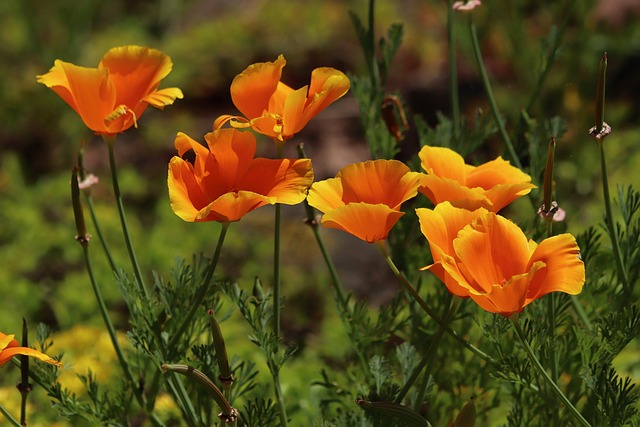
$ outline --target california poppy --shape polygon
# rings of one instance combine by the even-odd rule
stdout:
[[[229,120],[234,127],[251,127],[256,131],[279,141],[285,141],[301,130],[309,121],[330,104],[346,94],[350,86],[349,80],[345,74],[333,68],[318,68],[312,71],[310,85],[295,90],[280,81],[283,68],[287,62],[281,54],[276,61],[252,64],[232,80],[230,92],[234,105],[245,117],[225,115],[218,118],[213,125],[216,130]]]
[[[517,225],[505,218],[483,209],[472,211],[453,207],[449,202],[437,205],[434,209],[416,209],[422,232],[428,240],[434,261],[432,265],[422,268],[431,271],[444,282],[451,293],[472,299],[485,310],[507,316],[520,311],[528,304],[548,293],[558,291],[574,295],[581,292],[585,279],[585,269],[579,255],[579,248],[572,234],[562,234],[545,239],[539,245],[527,238]]]
[[[172,68],[172,63],[169,57],[157,50],[138,46],[123,46],[110,49],[101,60],[97,68],[86,68],[58,60],[54,64],[47,74],[37,76],[37,81],[52,89],[79,114],[86,126],[97,134],[111,135],[123,132],[136,124],[149,104],[160,109],[173,103],[175,99],[184,97],[179,88],[158,89],[161,80],[168,75]]]
[[[342,230],[370,243],[386,239],[390,230],[404,213],[399,210],[403,202],[415,196],[419,187],[422,174],[410,171],[408,167],[398,160],[374,160],[352,164],[345,167],[334,178],[314,183],[309,191],[308,203],[324,213],[321,222],[323,226]]]
[[[497,212],[519,197],[527,194],[536,186],[530,183],[532,178],[500,157],[477,167],[465,164],[464,159],[456,152],[448,148],[425,146],[418,152],[422,167],[427,173],[422,182],[421,192],[426,196],[436,205],[448,200],[452,205],[471,210],[481,207],[493,212]]]
[[[7,363],[16,355],[26,355],[61,368],[62,363],[32,348],[22,347],[18,346],[18,342],[14,339],[14,335],[7,335],[1,332],[0,333],[0,367],[4,366]]]
[[[208,148],[195,141],[185,134],[179,133],[174,142],[179,155],[172,158],[169,164],[168,185],[171,206],[176,215],[186,221],[197,222],[208,221],[231,222],[240,220],[245,214],[264,205],[279,203],[293,205],[303,201],[307,191],[313,180],[313,172],[310,159],[278,159],[254,158],[256,147],[255,136],[251,133],[229,128],[214,131],[205,135]],[[195,160],[193,164],[181,158],[189,150],[195,151]]]

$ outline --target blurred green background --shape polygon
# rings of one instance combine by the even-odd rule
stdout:
[[[81,141],[86,141],[86,167],[102,180],[93,191],[99,215],[120,264],[127,265],[109,178],[106,147],[52,91],[37,83],[35,76],[46,72],[56,59],[94,68],[108,48],[125,44],[138,44],[158,48],[172,57],[174,68],[161,87],[180,86],[186,97],[163,111],[148,109],[136,128],[118,137],[116,150],[128,217],[143,270],[166,274],[177,256],[189,259],[194,252],[211,254],[217,233],[217,225],[184,223],[170,211],[166,188],[167,163],[174,154],[173,139],[179,130],[200,141],[218,115],[235,112],[228,93],[231,79],[252,62],[273,60],[282,52],[288,61],[282,80],[296,88],[307,84],[312,69],[326,65],[354,74],[365,73],[362,54],[348,14],[349,9],[365,19],[368,1],[316,0],[297,2],[278,0],[154,0],[130,1],[58,0],[44,3],[36,0],[0,1],[0,273],[0,289],[6,313],[0,319],[0,331],[18,334],[23,316],[32,325],[42,321],[63,333],[76,325],[101,326],[77,243],[69,198],[70,171]],[[569,19],[559,56],[530,114],[539,118],[559,116],[566,120],[567,132],[558,142],[557,191],[560,205],[567,210],[569,228],[577,230],[602,218],[597,147],[586,133],[593,123],[596,72],[603,50],[609,53],[606,120],[614,129],[607,143],[611,183],[640,184],[639,158],[640,66],[640,3],[632,0],[544,1],[488,1],[473,13],[500,108],[511,127],[533,91],[554,27]],[[376,2],[376,30],[380,37],[393,22],[404,24],[405,37],[391,73],[387,89],[401,93],[411,114],[421,115],[431,125],[437,125],[437,112],[449,113],[446,29],[446,1],[382,0]],[[288,301],[284,314],[287,337],[315,351],[333,337],[327,332],[336,321],[326,272],[310,233],[302,223],[302,207],[285,209],[284,286]],[[295,143],[304,142],[319,180],[335,174],[344,165],[369,158],[354,99],[349,94],[312,121],[285,149],[293,157]],[[222,259],[223,272],[248,287],[256,275],[267,278],[271,275],[272,211],[264,208],[233,224]],[[338,233],[327,233],[348,287],[374,304],[383,303],[396,288],[389,289],[385,265],[367,245]],[[459,14],[459,79],[463,112],[470,118],[478,108],[489,111],[472,57],[469,38],[464,25],[469,15]],[[95,262],[102,288],[121,329],[126,330],[126,306],[119,300],[108,266],[94,243]],[[416,131],[410,129],[399,157],[409,159],[418,152]],[[273,145],[266,140],[259,152],[273,157]],[[495,144],[484,147],[488,158],[499,154]]]

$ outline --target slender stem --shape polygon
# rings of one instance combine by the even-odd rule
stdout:
[[[84,193],[91,217],[93,223],[97,234],[102,246],[109,263],[112,271],[118,271],[117,267],[109,246],[105,238],[103,233],[95,211],[93,200],[90,189],[86,189]],[[78,155],[78,175],[83,182],[86,178],[86,170],[84,166],[84,148],[81,148]]]
[[[591,330],[593,329],[592,323],[579,300],[576,295],[569,295],[576,314],[588,329]]]
[[[273,274],[274,278],[273,305],[273,328],[276,339],[279,340],[280,336],[281,320],[281,240],[281,205],[276,202],[275,209],[274,236],[274,257],[273,261],[274,265]]]
[[[114,150],[115,140],[115,136],[103,136],[108,148],[110,166],[112,177],[112,182],[122,229],[127,249],[134,272],[137,283],[145,297],[149,296],[132,243],[125,214],[124,207],[119,186]]]
[[[356,341],[356,332],[353,327],[353,311],[349,305],[348,299],[344,293],[340,278],[322,236],[315,209],[307,202],[306,198],[303,203],[307,216],[306,223],[311,228],[318,246],[320,250],[331,277],[331,285],[334,291],[334,298],[342,321],[349,336],[354,344],[354,349],[359,359],[365,375],[369,375],[369,366],[364,355],[358,345],[355,345]],[[308,158],[304,150],[303,144],[299,144],[297,148],[299,158]]]
[[[609,189],[607,168],[606,161],[604,143],[604,139],[596,139],[600,150],[601,169],[602,177],[603,191],[606,214],[606,222],[610,239],[612,244],[612,248],[618,274],[619,279],[622,284],[625,291],[629,291],[629,284],[620,249],[616,227],[613,218]]]
[[[559,47],[572,14],[574,8],[578,1],[574,0],[569,0],[569,5],[562,22],[553,39],[553,44],[549,47],[545,63],[545,67],[543,71],[539,76],[532,94],[526,107],[526,111],[530,111],[537,100],[539,95],[542,93],[542,87],[555,61],[556,56],[559,50]]]
[[[195,409],[184,388],[184,386],[180,380],[173,372],[168,373],[169,378],[167,383],[173,394],[177,398],[179,406],[183,413],[185,420],[189,427],[197,427],[199,424],[196,419],[196,414]]]
[[[134,378],[127,360],[117,338],[116,332],[110,317],[102,294],[93,272],[92,262],[89,253],[88,244],[82,244],[83,253],[86,267],[94,294],[99,307],[100,312],[108,332],[119,362],[122,368],[126,378],[135,394],[135,396],[142,408],[146,408],[144,399]]]
[[[375,99],[379,78],[379,71],[376,59],[375,38],[375,31],[374,27],[375,19],[375,0],[369,0],[368,17],[368,46],[366,47],[367,53],[368,64],[370,72],[371,84],[372,91],[371,92],[372,100]]]
[[[192,320],[200,306],[200,302],[206,298],[210,286],[220,257],[221,251],[230,223],[225,221],[221,226],[220,232],[214,254],[204,279],[199,289],[197,290],[194,302],[191,306],[191,309],[184,318],[174,334],[171,338],[167,347],[169,350],[174,349],[177,342],[181,339],[184,332],[191,324]]]
[[[458,142],[460,137],[460,111],[458,85],[456,48],[455,29],[455,16],[453,8],[453,0],[449,0],[449,4],[447,18],[448,44],[449,62],[449,74],[450,96],[451,110],[453,125],[453,137],[454,141]]]
[[[17,386],[18,389],[21,395],[21,406],[20,425],[27,426],[26,418],[27,402],[28,393],[32,390],[32,386],[29,382],[29,356],[25,355],[20,355],[21,369],[21,381]],[[22,322],[22,346],[26,348],[28,347],[28,329],[26,320],[23,317]]]
[[[282,427],[286,427],[288,424],[286,408],[283,394],[280,382],[279,373],[277,370],[272,370],[272,374],[273,378],[275,395],[279,410],[280,423]]]
[[[19,423],[8,411],[1,403],[0,405],[0,413],[2,413],[6,419],[8,421],[14,426],[19,427],[23,427],[23,424]]]
[[[523,169],[522,165],[509,136],[506,130],[505,125],[497,105],[491,86],[483,59],[478,40],[476,26],[470,17],[469,26],[476,62],[481,75],[481,77],[492,111],[495,120],[498,126],[501,137],[515,166],[522,170]]]
[[[394,400],[395,403],[400,404],[424,368],[430,363],[434,356],[450,320],[459,305],[459,300],[456,300],[454,304],[451,305],[452,297],[450,294],[447,305],[447,312],[443,321],[440,325],[436,334],[426,351],[424,356],[420,363],[414,369],[411,375],[399,393]]]
[[[179,364],[163,364],[161,368],[165,371],[175,372],[187,376],[206,388],[211,394],[213,398],[225,415],[231,415],[233,409],[219,388],[202,372],[190,366]]]
[[[387,263],[396,277],[398,278],[406,290],[411,294],[414,299],[429,316],[438,323],[442,325],[442,321],[429,305],[424,301],[399,270],[391,258],[385,245],[385,241],[378,241],[376,243]]]
[[[549,329],[550,329],[549,334],[550,343],[549,348],[549,357],[551,365],[551,378],[554,383],[557,383],[559,377],[557,356],[555,351],[556,341],[556,308],[555,304],[556,300],[556,296],[554,293],[550,293],[547,297],[547,310]],[[553,417],[553,426],[559,426],[558,412],[554,410]]]
[[[517,313],[509,318],[513,323],[515,331],[530,359],[536,368],[543,377],[547,384],[581,425],[587,427],[591,427],[589,423],[573,405],[549,375],[538,359],[527,341],[525,336],[518,322]]]
[[[96,233],[106,256],[112,271],[116,271],[118,270],[117,266],[113,257],[109,246],[105,238],[98,220],[95,210],[92,196],[88,193],[85,193],[85,199],[87,203],[92,221],[94,225]]]
[[[377,242],[377,244],[389,266],[404,287],[421,307],[434,321],[440,325],[442,325],[443,321],[420,296],[397,267],[389,255],[385,246],[384,242]],[[464,339],[448,326],[446,328],[446,332],[467,349],[494,366],[498,366],[498,362],[497,362],[487,354]]]

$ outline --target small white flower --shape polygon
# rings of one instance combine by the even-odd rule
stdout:
[[[85,179],[81,181],[79,179],[79,188],[82,190],[89,188],[94,185],[98,183],[99,183],[99,178],[92,174],[90,174],[85,177]]]
[[[469,11],[481,5],[481,1],[479,0],[468,0],[464,1],[458,1],[454,2],[452,6],[454,10],[463,11]]]

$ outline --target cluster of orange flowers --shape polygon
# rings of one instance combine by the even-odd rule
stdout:
[[[414,172],[397,160],[376,160],[348,165],[335,178],[313,183],[312,161],[305,159],[276,159],[254,158],[257,141],[249,129],[272,138],[279,145],[297,134],[316,114],[349,91],[349,80],[343,73],[332,68],[318,68],[312,72],[310,84],[296,90],[280,81],[285,59],[280,55],[275,61],[253,64],[237,76],[231,84],[231,99],[243,116],[223,115],[214,122],[214,131],[205,135],[207,148],[181,132],[174,141],[178,154],[169,164],[168,185],[172,210],[185,221],[238,221],[247,213],[266,204],[298,204],[306,198],[310,205],[323,212],[322,225],[348,232],[367,242],[383,241],[402,215],[401,204],[421,193],[431,200],[435,209],[417,209],[422,232],[429,242],[434,262],[425,268],[441,279],[454,295],[471,298],[486,310],[507,316],[520,311],[532,301],[549,292],[579,293],[585,280],[584,268],[575,239],[569,233],[547,239],[539,245],[527,239],[518,226],[496,213],[517,198],[529,193],[533,186],[529,176],[499,157],[478,167],[465,164],[462,157],[450,149],[426,146],[418,153],[425,173]],[[122,132],[136,123],[148,105],[160,108],[183,96],[178,88],[157,90],[160,80],[168,74],[172,65],[168,57],[156,50],[132,46],[110,49],[95,70],[57,61],[49,73],[38,77],[38,81],[50,87],[79,114],[87,126],[96,133],[110,135]],[[181,157],[190,149],[196,154],[193,164]]]

